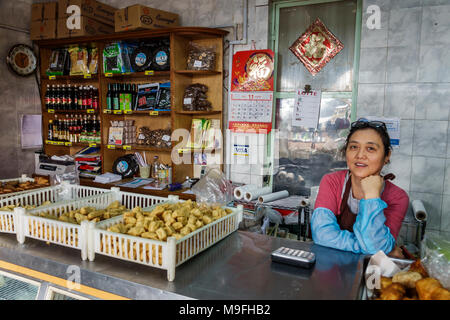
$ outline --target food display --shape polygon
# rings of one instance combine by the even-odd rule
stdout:
[[[411,264],[408,270],[398,272],[391,277],[381,277],[380,282],[380,289],[375,291],[375,299],[378,300],[450,300],[450,291],[444,288],[438,280],[429,276],[419,259]]]
[[[106,208],[104,209],[97,209],[93,207],[84,207],[74,210],[60,214],[59,216],[55,213],[48,211],[44,211],[39,213],[39,217],[47,218],[75,224],[81,224],[82,221],[86,220],[90,221],[97,222],[117,216],[123,214],[127,210],[125,206],[120,204],[119,201],[115,201]]]
[[[24,205],[24,206],[19,203],[20,204],[13,204],[4,206],[0,206],[0,211],[10,211],[10,212],[14,211],[14,208],[21,207],[25,209],[34,209],[38,207],[36,205]],[[39,207],[42,207],[48,205],[52,203],[51,201],[44,201]]]
[[[106,230],[113,232],[131,235],[161,241],[166,241],[168,237],[173,236],[178,240],[200,228],[231,213],[231,209],[225,209],[219,206],[212,206],[204,204],[199,204],[194,201],[189,200],[181,203],[167,203],[158,205],[151,211],[143,211],[140,207],[136,207],[130,211],[125,212],[123,216],[122,222],[111,226]]]
[[[164,148],[171,148],[171,129],[161,129],[151,130],[147,127],[139,127],[139,131],[137,141],[139,145],[148,145],[153,147]]]
[[[216,58],[216,53],[214,47],[208,47],[199,45],[193,42],[191,42],[189,46],[189,52],[187,62],[187,70],[199,70],[208,71],[215,70]]]
[[[18,180],[8,181],[4,182],[0,182],[0,194],[5,194],[22,191],[49,186],[49,182],[48,178],[42,177],[36,177],[35,176],[34,181],[29,181],[21,182]]]
[[[210,101],[208,101],[206,93],[208,92],[208,86],[198,83],[193,84],[186,87],[183,99],[183,110],[188,111],[208,111],[212,109],[212,105]]]

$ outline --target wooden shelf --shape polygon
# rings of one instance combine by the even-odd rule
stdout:
[[[119,110],[123,112],[118,113],[114,113],[114,111],[120,111],[118,110],[111,110],[111,112],[107,112],[107,109],[103,109],[103,114],[115,116],[121,116],[128,115],[126,116],[133,115],[138,115],[140,116],[145,115],[153,117],[157,117],[159,116],[164,117],[171,116],[172,111],[161,111],[147,110],[143,110],[131,111],[126,113],[122,110]]]
[[[98,110],[90,109],[95,111],[93,112],[92,112],[88,110],[52,110],[54,111],[47,110],[46,112],[49,114],[65,114],[69,113],[82,114],[93,114],[97,115],[99,114]]]
[[[102,77],[107,79],[112,78],[112,79],[121,78],[129,78],[129,79],[145,77],[145,78],[152,77],[169,77],[170,75],[170,71],[154,71],[150,73],[152,74],[148,74],[148,72],[142,72],[122,73],[114,73],[108,74],[106,73],[102,74]]]
[[[214,110],[210,111],[175,111],[176,114],[196,115],[209,115],[220,114],[223,112],[221,111]]]
[[[86,143],[82,142],[78,143],[65,142],[59,141],[51,141],[45,140],[45,145],[49,146],[68,147],[87,147],[91,145],[95,145],[100,147],[102,145],[99,143],[93,143],[95,142],[90,143]]]
[[[177,74],[192,75],[190,76],[197,75],[215,75],[222,74],[222,72],[220,71],[199,70],[198,70],[176,70],[175,73]]]
[[[116,150],[131,151],[135,150],[136,151],[150,151],[155,152],[168,153],[172,152],[172,148],[161,148],[143,145],[132,144],[130,145],[109,145],[110,144],[106,145],[106,150]]]
[[[65,81],[71,80],[69,81],[97,81],[98,79],[98,74],[94,74],[90,76],[92,77],[87,78],[86,79],[84,75],[58,75],[51,77],[53,76],[44,75],[41,74],[41,79],[43,80],[56,81],[60,80]]]

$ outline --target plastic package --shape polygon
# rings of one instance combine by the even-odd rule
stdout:
[[[212,168],[190,189],[196,196],[197,202],[204,202],[210,204],[214,204],[224,206],[233,201],[233,188],[231,182],[227,180],[223,172],[216,168]]]
[[[439,233],[434,233],[430,232],[425,234],[422,244],[422,263],[430,276],[439,280],[443,287],[450,290],[450,233],[441,232]]]
[[[91,74],[96,74],[98,71],[98,49],[96,48],[92,48],[88,51],[89,55],[89,61],[88,72]]]
[[[48,75],[63,75],[65,70],[66,65],[69,61],[68,55],[68,51],[64,49],[56,49],[52,51],[52,52],[49,63],[49,66],[45,73]]]
[[[88,73],[88,52],[86,48],[84,48],[76,46],[77,47],[73,47],[69,48],[70,62],[71,62],[70,67],[70,75],[83,75]]]
[[[197,44],[193,42],[190,42],[189,47],[189,51],[187,63],[187,70],[200,70],[211,71],[215,70],[216,60],[216,54],[214,46],[209,47],[205,47]]]
[[[186,87],[183,99],[183,110],[188,111],[209,111],[212,107],[211,102],[207,100],[207,96],[206,94],[208,90],[207,86],[199,83],[195,83]]]
[[[113,43],[108,46],[105,47],[103,51],[103,69],[105,73],[122,73],[123,69],[123,64],[121,52],[121,48],[119,43]]]

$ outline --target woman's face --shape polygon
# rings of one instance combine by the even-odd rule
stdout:
[[[346,160],[349,169],[354,176],[361,179],[371,175],[376,175],[380,173],[384,165],[389,159],[390,153],[385,157],[384,145],[380,136],[374,129],[367,128],[355,131],[350,138],[346,151]]]

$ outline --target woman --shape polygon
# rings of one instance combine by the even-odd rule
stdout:
[[[404,217],[409,206],[409,198],[405,191],[388,181],[393,175],[382,177],[380,173],[384,165],[388,163],[391,155],[390,139],[385,124],[379,121],[368,121],[360,118],[357,122],[353,122],[343,150],[347,162],[348,170],[339,171],[325,175],[320,184],[311,221],[312,238],[316,244],[357,253],[373,254],[381,250],[392,256],[401,257],[400,250],[394,246]]]

